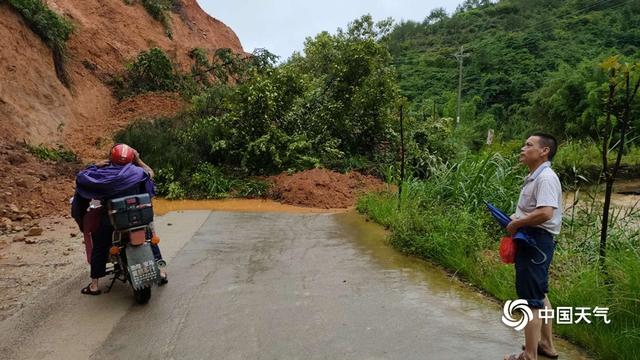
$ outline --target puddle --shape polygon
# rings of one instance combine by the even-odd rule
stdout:
[[[405,256],[393,248],[386,240],[389,232],[354,211],[336,215],[336,219],[341,223],[354,240],[356,246],[385,272],[389,277],[407,279],[416,286],[406,289],[406,301],[413,302],[428,302],[435,306],[439,303],[445,303],[453,306],[459,310],[449,314],[453,317],[458,316],[483,319],[487,324],[500,322],[502,304],[481,294],[445,272],[444,270],[430,263],[414,257]],[[556,346],[564,359],[589,359],[588,355],[582,350],[562,339],[556,338]],[[518,341],[524,341],[523,333],[516,333],[516,349]],[[510,349],[506,347],[505,352]]]
[[[345,209],[331,209],[309,208],[287,205],[270,200],[258,199],[233,199],[211,200],[169,200],[158,198],[153,200],[154,213],[157,215],[163,215],[169,212],[175,211],[196,210],[228,211],[231,212],[273,212],[296,213],[336,213],[348,211]]]
[[[466,288],[467,292],[457,294],[468,299],[485,298],[481,295],[470,291],[453,278],[446,276],[443,270],[432,264],[414,257],[405,256],[388,244],[387,238],[390,232],[354,211],[348,211],[336,217],[341,224],[345,226],[352,238],[356,240],[356,245],[374,260],[377,264],[386,269],[401,271],[415,282],[421,282],[428,285],[429,290],[441,293],[448,293]]]

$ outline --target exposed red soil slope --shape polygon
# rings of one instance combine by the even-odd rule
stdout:
[[[84,148],[77,140],[79,132],[86,126],[92,132],[95,125],[111,116],[119,105],[105,82],[108,77],[122,71],[125,64],[141,52],[152,47],[160,47],[168,53],[183,71],[191,65],[187,54],[195,47],[211,50],[229,48],[238,53],[243,53],[240,41],[230,28],[204,13],[195,0],[182,0],[179,11],[170,13],[174,39],[168,38],[162,25],[148,14],[141,4],[128,5],[122,0],[81,1],[73,0],[47,0],[48,7],[72,20],[75,30],[68,43],[66,67],[72,82],[70,90],[63,86],[56,76],[51,51],[29,28],[21,17],[5,2],[0,3],[0,36],[2,43],[0,50],[0,99],[1,137],[9,141],[26,141],[32,144],[65,144],[75,152]],[[90,138],[85,145],[91,144]]]
[[[343,174],[334,171],[323,169],[314,169],[289,175],[285,173],[271,177],[267,180],[273,183],[274,198],[286,204],[308,207],[328,208],[346,208],[354,205],[358,194],[367,191],[381,191],[386,189],[386,185],[381,180],[374,177],[354,172]]]
[[[180,0],[179,10],[170,13],[173,37],[168,38],[162,25],[151,17],[139,2],[129,6],[122,0],[81,1],[75,0],[44,0],[51,9],[68,18],[76,28],[67,45],[66,69],[71,80],[70,88],[65,87],[56,76],[51,50],[27,25],[22,17],[5,2],[0,2],[0,124],[0,213],[0,217],[20,228],[29,225],[19,223],[28,218],[65,213],[69,210],[66,202],[73,192],[75,167],[79,166],[42,161],[29,154],[23,143],[53,147],[63,145],[77,154],[84,163],[104,158],[113,134],[134,120],[173,115],[184,108],[184,102],[177,94],[157,93],[140,95],[118,103],[106,81],[124,70],[124,65],[141,52],[152,47],[159,47],[166,51],[183,72],[192,64],[187,54],[196,47],[212,51],[219,48],[228,48],[237,53],[244,53],[238,38],[230,28],[205,13],[194,0]]]

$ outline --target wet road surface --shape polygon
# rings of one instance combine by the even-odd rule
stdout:
[[[33,310],[46,315],[30,319],[28,314],[15,331],[20,334],[12,345],[11,358],[172,359],[501,359],[505,353],[516,352],[523,341],[522,334],[506,327],[500,321],[501,307],[466,288],[426,263],[400,255],[383,243],[384,234],[378,227],[353,214],[232,213],[199,211],[171,213],[157,221],[165,257],[170,260],[168,286],[153,291],[150,303],[145,306],[134,305],[128,289],[121,284],[109,294],[96,297],[80,296],[79,290],[86,278],[65,284],[69,291],[59,290],[49,304]],[[586,358],[566,343],[559,343],[563,360]]]

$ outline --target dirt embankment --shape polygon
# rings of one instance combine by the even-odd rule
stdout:
[[[27,217],[34,218],[66,212],[66,202],[73,192],[73,176],[79,164],[71,165],[40,161],[27,152],[25,144],[42,145],[53,148],[61,145],[74,152],[83,164],[103,159],[112,143],[113,134],[134,120],[174,115],[185,107],[185,103],[177,94],[169,93],[144,94],[119,102],[113,95],[107,81],[124,70],[125,64],[141,52],[152,47],[159,47],[169,54],[182,72],[188,70],[192,63],[188,53],[196,47],[211,51],[221,48],[228,48],[237,53],[244,53],[238,38],[230,28],[205,13],[194,0],[179,0],[176,8],[170,13],[173,38],[167,37],[163,25],[151,17],[139,2],[129,5],[121,0],[87,1],[63,0],[45,0],[46,4],[53,10],[71,21],[75,29],[67,44],[65,66],[72,84],[68,89],[57,78],[51,50],[29,27],[21,15],[5,2],[0,2],[0,94],[0,209],[3,223],[22,221],[9,207],[18,208],[21,217],[28,210]]]
[[[5,2],[0,3],[0,36],[3,40],[0,49],[0,107],[1,127],[0,138],[9,142],[24,141],[33,144],[62,144],[81,154],[86,146],[92,146],[92,133],[98,128],[104,133],[112,132],[118,128],[106,121],[125,104],[118,103],[106,82],[110,77],[122,71],[125,64],[141,52],[152,47],[160,47],[172,57],[182,72],[191,66],[190,51],[197,47],[212,51],[221,48],[228,48],[237,53],[244,53],[239,40],[231,29],[202,11],[195,0],[180,0],[177,9],[171,13],[172,38],[167,37],[164,27],[149,15],[139,2],[129,6],[121,0],[86,1],[64,0],[47,0],[47,5],[56,12],[65,16],[74,24],[75,30],[67,44],[66,69],[71,80],[71,88],[66,88],[57,78],[50,49],[43,42],[27,25],[22,17]]]

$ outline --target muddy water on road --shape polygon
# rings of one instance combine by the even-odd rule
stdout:
[[[385,230],[353,212],[329,212],[317,209],[286,209],[258,200],[260,206],[274,206],[267,211],[243,201],[182,203],[177,210],[204,209],[227,211],[173,211],[157,219],[157,229],[163,239],[162,250],[169,263],[170,284],[154,291],[149,306],[132,306],[128,288],[119,285],[112,293],[94,297],[80,296],[77,289],[86,284],[84,276],[60,291],[59,297],[51,297],[24,327],[16,346],[0,337],[0,350],[5,345],[16,350],[15,359],[67,359],[71,358],[120,359],[144,358],[171,359],[239,358],[246,359],[334,359],[355,358],[388,359],[501,359],[503,354],[518,351],[524,337],[500,323],[501,307],[428,263],[402,255],[385,243]],[[563,342],[558,342],[563,359],[587,359],[578,350]],[[156,211],[166,206],[159,201]],[[294,212],[325,212],[316,214]]]
[[[400,279],[411,282],[413,286],[402,288],[406,293],[404,299],[414,305],[427,302],[432,302],[433,307],[440,310],[448,308],[439,303],[453,304],[458,309],[449,314],[440,314],[453,318],[459,318],[461,313],[466,313],[471,318],[483,318],[488,325],[487,330],[493,327],[500,319],[502,311],[502,304],[489,299],[453,278],[436,266],[419,259],[402,255],[388,244],[386,239],[389,233],[379,226],[368,221],[362,216],[353,211],[336,215],[337,219],[347,230],[355,241],[358,248],[380,267],[387,277]],[[556,346],[563,359],[590,359],[584,351],[561,339],[556,339]],[[518,352],[518,343],[524,343],[523,332],[514,337],[518,339],[512,348],[506,347],[505,352]],[[460,347],[464,346],[465,339],[460,339]],[[479,339],[466,339],[474,342]],[[468,350],[473,353],[473,348]]]
[[[280,203],[271,200],[257,199],[235,199],[213,200],[168,200],[159,198],[153,200],[154,212],[157,215],[163,215],[172,211],[199,210],[227,211],[236,212],[274,212],[297,213],[311,213],[344,212],[348,210],[344,209],[326,209],[299,207]]]

